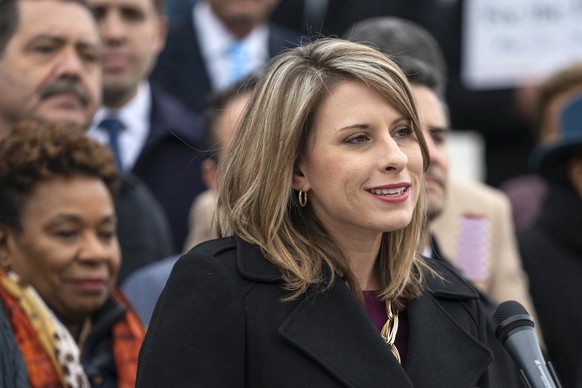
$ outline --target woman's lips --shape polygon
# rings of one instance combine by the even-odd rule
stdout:
[[[107,282],[103,279],[99,279],[86,278],[82,279],[75,279],[70,281],[70,283],[77,287],[87,291],[94,292],[101,292],[105,289]]]
[[[373,197],[383,202],[390,203],[401,203],[407,200],[409,196],[409,192],[410,184],[404,183],[405,184],[389,185],[373,188],[368,190]]]

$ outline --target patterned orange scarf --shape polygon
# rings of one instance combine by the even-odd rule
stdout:
[[[63,386],[62,377],[54,363],[54,358],[49,355],[30,319],[20,305],[19,300],[4,288],[0,286],[0,298],[4,305],[5,313],[10,321],[16,340],[24,359],[26,365],[30,386],[34,388],[50,388]],[[112,335],[114,359],[118,374],[118,388],[133,388],[135,385],[139,350],[145,334],[144,328],[136,314],[130,306],[124,318],[113,325],[112,330]],[[112,296],[117,302],[125,306],[129,306],[128,300],[118,291],[114,290]]]
[[[129,303],[122,293],[116,290],[112,290],[112,297],[119,303],[129,308],[124,319],[120,321],[113,326],[113,353],[118,375],[118,388],[134,388],[136,382],[137,366],[139,351],[145,335],[145,331],[143,326],[135,311],[131,308]]]

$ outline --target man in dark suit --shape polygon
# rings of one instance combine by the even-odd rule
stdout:
[[[144,181],[160,203],[168,218],[174,239],[174,249],[180,249],[187,233],[187,223],[190,205],[197,194],[205,189],[200,175],[201,123],[200,119],[173,97],[156,85],[150,85],[147,79],[164,44],[166,33],[166,22],[164,17],[162,0],[89,0],[98,20],[103,46],[103,105],[96,115],[89,133],[93,137],[107,143],[118,152],[118,162],[121,170],[130,171]],[[115,140],[107,128],[112,122],[122,128]]]
[[[70,124],[83,129],[88,127],[101,100],[100,84],[101,68],[98,61],[100,49],[98,27],[86,3],[79,0],[40,2],[24,0],[0,0],[0,92],[0,136],[20,120],[32,118],[49,122]],[[170,254],[172,250],[166,219],[158,203],[141,181],[130,173],[122,174],[121,187],[115,202],[118,221],[118,234],[123,256],[123,261],[118,280],[122,281],[125,276],[134,269]],[[67,8],[79,15],[77,19],[64,24],[59,18]]]
[[[295,46],[299,43],[299,34],[270,22],[270,15],[279,0],[262,0],[251,2],[216,0],[198,0],[195,4],[192,12],[176,22],[170,30],[165,48],[160,57],[151,78],[158,82],[187,105],[191,109],[200,113],[205,109],[207,96],[211,90],[226,88],[250,73],[260,70],[267,61],[283,49]]]

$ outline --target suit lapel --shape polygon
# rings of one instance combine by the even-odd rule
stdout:
[[[196,112],[201,112],[205,109],[207,95],[211,88],[211,83],[201,51],[192,17],[188,17],[170,29],[165,49],[161,56],[157,66],[153,73],[153,78],[162,85],[167,85],[168,91],[174,94],[190,109]]]
[[[341,280],[337,279],[333,286],[325,292],[313,292],[306,296],[280,328],[280,334],[295,347],[302,351],[346,386],[353,387],[386,387],[388,383],[398,387],[409,387],[413,386],[402,367],[398,363],[369,319],[363,307],[355,298]]]
[[[140,156],[148,153],[158,141],[167,135],[168,129],[164,130],[162,123],[164,119],[164,113],[161,108],[157,88],[150,84],[151,95],[150,118],[150,126],[148,136],[141,152]]]
[[[151,101],[150,124],[148,136],[140,154],[140,158],[145,155],[159,143],[168,137],[173,136],[183,142],[186,147],[191,147],[193,155],[197,153],[202,141],[201,136],[201,128],[202,124],[199,117],[182,109],[181,103],[154,84],[150,84],[151,92]]]
[[[192,45],[182,45],[185,49],[182,66],[186,72],[182,74],[191,74],[191,77],[187,77],[184,81],[188,86],[188,90],[195,90],[198,96],[193,99],[193,106],[187,107],[201,113],[206,106],[207,96],[212,89],[211,81],[207,67],[206,62],[203,57],[201,49],[199,45],[198,36],[196,32],[196,28],[193,23],[192,18],[188,18],[192,21],[188,26],[188,33],[181,36],[191,36],[191,41]]]

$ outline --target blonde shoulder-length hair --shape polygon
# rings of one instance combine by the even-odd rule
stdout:
[[[429,162],[428,152],[420,126],[413,95],[405,75],[387,56],[372,48],[344,40],[327,38],[286,51],[271,60],[260,80],[235,133],[233,142],[219,172],[217,217],[219,230],[228,230],[243,239],[260,247],[266,258],[281,270],[285,286],[291,291],[289,299],[297,298],[313,286],[329,286],[337,275],[343,279],[354,293],[361,298],[361,294],[350,268],[345,254],[318,221],[308,205],[304,208],[299,206],[296,191],[292,189],[292,179],[298,161],[305,151],[317,108],[334,85],[349,80],[356,80],[364,83],[382,95],[409,120],[421,148],[425,172]],[[389,299],[399,309],[409,300],[419,295],[426,266],[418,254],[418,246],[425,218],[424,178],[420,176],[420,182],[415,182],[420,189],[419,199],[409,225],[401,230],[384,233],[376,269],[383,288],[382,298]]]

